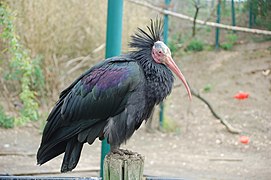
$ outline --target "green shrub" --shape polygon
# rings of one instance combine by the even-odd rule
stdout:
[[[173,56],[175,56],[179,51],[180,53],[179,49],[180,50],[182,43],[183,45],[184,40],[181,35],[182,34],[176,34],[174,35],[172,36],[174,37],[170,37],[168,41],[168,47],[170,48],[172,55]]]
[[[171,41],[171,39],[168,43],[168,46],[172,54],[172,56],[174,56],[178,50],[178,47],[175,41]]]
[[[212,31],[211,27],[207,26],[206,28],[206,32],[211,33],[211,29]]]
[[[0,14],[1,18],[0,21],[0,25],[3,27],[1,32],[0,37],[3,41],[7,47],[6,50],[7,56],[4,58],[8,58],[9,69],[5,70],[7,75],[4,81],[11,81],[16,88],[20,91],[19,97],[22,102],[23,106],[18,115],[20,115],[13,119],[14,123],[19,125],[23,124],[31,120],[37,120],[39,116],[38,111],[39,105],[36,96],[39,90],[41,90],[44,84],[44,79],[40,65],[41,58],[31,59],[28,52],[19,41],[17,34],[13,25],[13,20],[14,16],[6,5],[0,4]],[[8,120],[10,118],[3,118]]]
[[[166,132],[176,132],[180,131],[180,130],[177,123],[173,120],[168,117],[164,117],[163,126],[163,130]]]
[[[223,48],[225,50],[230,50],[232,49],[234,45],[237,41],[238,38],[236,34],[232,33],[228,34],[227,34],[225,38],[225,42],[220,45],[222,49]]]
[[[0,105],[0,127],[9,128],[13,128],[14,126],[14,118],[6,115],[2,107]]]
[[[204,43],[200,40],[196,39],[192,39],[191,41],[186,48],[186,51],[202,51],[204,48]]]
[[[207,93],[211,91],[212,89],[212,85],[210,84],[206,84],[203,89],[203,91]]]

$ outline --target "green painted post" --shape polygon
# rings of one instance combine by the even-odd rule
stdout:
[[[235,7],[234,0],[231,1],[231,5],[232,19],[232,26],[236,26],[235,17]],[[233,31],[234,33],[236,32],[234,31]]]
[[[249,28],[252,28],[252,21],[253,17],[252,8],[252,2],[253,4],[252,0],[249,0]]]
[[[218,0],[217,11],[217,16],[216,23],[220,23],[220,16],[221,8],[221,4],[220,0]],[[217,26],[216,30],[216,34],[215,47],[217,50],[219,47],[219,36],[220,30]]]
[[[106,42],[106,50],[105,57],[107,58],[115,56],[120,55],[121,51],[122,39],[122,26],[123,6],[123,0],[108,0],[107,21]],[[101,155],[100,168],[100,176],[103,177],[103,165],[104,159],[106,155],[110,150],[110,147],[106,140],[106,139],[102,141]]]
[[[163,40],[165,44],[167,44],[168,38],[168,14],[165,14],[164,17],[164,26],[163,33],[164,31],[163,36]],[[165,0],[166,9],[168,9],[168,8],[170,4],[171,0]]]
[[[167,44],[168,34],[168,14],[165,14],[164,17],[164,31],[163,29],[164,33],[163,35],[164,43]],[[162,103],[164,102],[160,103],[159,121],[160,128],[161,127],[163,127],[164,115],[164,103]],[[166,9],[168,9],[168,7],[170,4],[171,0],[165,0]]]

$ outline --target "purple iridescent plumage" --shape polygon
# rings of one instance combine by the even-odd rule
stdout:
[[[100,91],[105,90],[109,88],[113,88],[117,86],[128,78],[129,74],[129,70],[127,68],[123,67],[117,67],[113,69],[108,69],[102,68],[94,69],[89,75],[85,76],[82,80],[83,87],[88,91],[91,91],[95,85]]]

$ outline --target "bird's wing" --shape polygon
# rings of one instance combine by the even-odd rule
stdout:
[[[128,97],[129,92],[133,91],[140,81],[140,72],[139,67],[136,62],[112,62],[105,65],[101,67],[94,69],[89,73],[82,78],[72,89],[65,99],[62,107],[61,112],[63,119],[66,123],[83,119],[106,119],[111,116],[114,116],[122,111],[123,111],[125,103]]]
[[[60,98],[56,105],[50,114],[43,134],[43,142],[49,140],[52,135],[62,127],[70,127],[70,131],[65,128],[66,135],[60,135],[62,140],[65,138],[69,138],[76,133],[80,132],[96,123],[107,120],[108,118],[113,117],[124,111],[131,92],[135,91],[138,85],[141,84],[144,77],[143,72],[136,62],[121,57],[119,58],[109,59],[89,70],[77,79],[74,83],[61,93]]]

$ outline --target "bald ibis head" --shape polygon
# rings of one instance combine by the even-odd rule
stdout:
[[[161,20],[154,20],[156,21],[151,20],[151,26],[147,26],[148,30],[149,30],[150,34],[146,32],[140,28],[138,28],[139,32],[132,36],[132,40],[130,43],[130,47],[138,49],[135,51],[137,55],[140,59],[146,59],[149,61],[153,61],[158,64],[162,64],[169,68],[171,71],[175,73],[178,78],[182,81],[187,91],[190,100],[191,98],[191,92],[189,87],[184,76],[174,61],[171,55],[171,51],[170,50],[165,43],[161,41],[162,39],[163,26]]]
[[[178,77],[183,83],[184,84],[190,99],[191,99],[191,94],[190,89],[185,79],[185,78],[176,64],[172,58],[170,49],[161,41],[156,41],[153,46],[151,54],[155,62],[160,64],[160,63],[165,65],[171,69]]]

